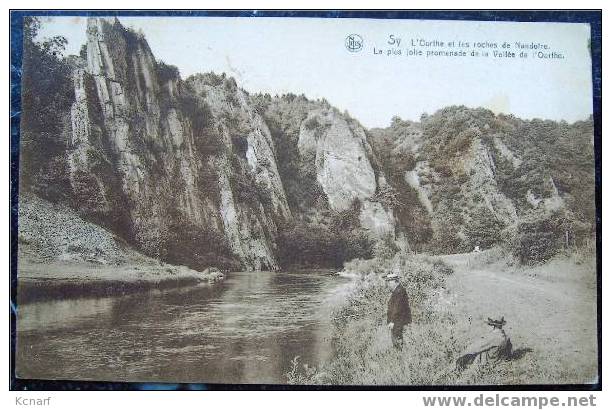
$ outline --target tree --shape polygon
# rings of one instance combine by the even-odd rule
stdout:
[[[505,226],[503,222],[499,220],[497,216],[488,208],[484,206],[480,206],[473,214],[470,222],[466,227],[466,234],[469,241],[469,245],[472,247],[478,246],[483,249],[487,249],[500,241],[501,233]]]
[[[41,26],[40,21],[34,17],[24,17],[24,39],[22,81],[21,156],[21,185],[26,188],[32,188],[35,183],[39,194],[49,199],[54,200],[68,192],[65,185],[67,177],[66,163],[62,157],[67,144],[62,135],[74,96],[70,66],[62,56],[68,41],[62,36],[57,36],[40,41],[36,39]]]

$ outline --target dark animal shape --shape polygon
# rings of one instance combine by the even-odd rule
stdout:
[[[531,348],[520,348],[513,351],[511,356],[511,360],[518,360],[522,358],[528,353],[533,352],[533,349]]]
[[[474,362],[478,355],[477,353],[472,353],[474,354],[466,354],[460,357],[456,360],[456,370],[461,371],[463,370]]]
[[[483,360],[487,361],[492,360],[496,362],[503,360],[509,361],[517,358],[513,350],[513,346],[510,338],[506,338],[499,346],[492,346],[476,352],[464,354],[456,360],[456,370],[461,371],[470,365],[478,358],[480,362]]]

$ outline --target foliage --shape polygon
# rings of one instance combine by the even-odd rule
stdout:
[[[176,80],[180,79],[180,74],[178,69],[176,66],[167,64],[162,61],[158,61],[156,65],[157,75],[160,82],[162,84],[172,80]]]
[[[246,136],[238,134],[234,134],[231,136],[232,146],[235,154],[245,159],[248,148],[248,140]]]
[[[258,182],[252,174],[246,171],[241,171],[239,172],[235,172],[230,178],[230,182],[233,188],[235,199],[239,202],[246,205],[251,209],[259,211],[258,210],[261,205],[266,206],[270,206],[272,203],[272,195],[268,187],[262,183]]]
[[[386,235],[380,240],[376,242],[374,249],[374,257],[381,260],[390,259],[400,250],[395,241],[393,235]]]
[[[365,232],[357,230],[342,233],[334,232],[325,224],[297,221],[289,223],[281,228],[278,238],[279,250],[279,260],[282,267],[323,267],[340,268],[345,261],[357,258],[372,258],[372,242]]]
[[[34,17],[24,17],[24,37],[22,83],[21,157],[21,186],[27,189],[35,189],[42,197],[56,201],[66,197],[67,193],[68,170],[64,157],[67,143],[63,133],[68,121],[67,117],[74,97],[70,66],[63,57],[63,52],[68,41],[60,35],[40,41],[36,40],[41,21]]]
[[[280,227],[278,239],[280,264],[285,267],[297,266],[306,267],[325,267],[340,268],[344,262],[357,258],[373,258],[373,242],[366,231],[361,228],[358,217],[360,210],[360,203],[355,201],[352,207],[344,211],[339,212],[333,211],[328,211],[323,219],[317,222],[301,220],[291,221]]]
[[[482,249],[487,249],[500,242],[501,232],[505,227],[505,224],[486,206],[480,206],[473,212],[469,223],[465,227],[466,235],[469,248],[472,249],[476,246],[478,246]]]
[[[390,127],[383,130],[379,129],[368,132],[375,156],[379,162],[382,172],[386,177],[389,186],[381,186],[376,194],[376,200],[393,210],[398,220],[400,230],[404,231],[410,240],[410,244],[416,249],[421,249],[423,245],[429,242],[432,234],[429,216],[418,198],[418,193],[406,182],[406,172],[413,170],[417,163],[416,158],[412,150],[419,141],[420,133],[418,124],[402,120],[398,117],[393,117]]]
[[[455,321],[451,315],[434,308],[437,303],[436,295],[443,289],[447,275],[452,275],[452,269],[442,261],[401,253],[390,259],[367,261],[355,261],[347,265],[344,271],[351,274],[357,274],[359,278],[341,306],[332,313],[333,337],[336,353],[330,362],[317,369],[294,366],[287,375],[289,383],[369,385],[382,385],[431,384],[440,383],[453,367],[449,366],[462,347],[451,329]],[[387,305],[390,292],[382,276],[390,272],[399,274],[401,282],[409,296],[414,322],[405,332],[405,344],[402,352],[393,348],[385,321]]]
[[[197,270],[202,270],[210,266],[214,266],[222,268],[236,268],[236,257],[230,249],[228,242],[223,233],[206,227],[196,226],[180,217],[171,218],[171,224],[163,235],[159,257],[163,260],[172,264],[185,265]]]
[[[486,182],[516,208],[518,221],[525,220],[524,227],[529,231],[522,234],[524,246],[521,252],[524,262],[533,259],[545,260],[560,249],[556,244],[558,235],[545,221],[545,213],[535,212],[542,221],[532,220],[533,205],[527,201],[527,195],[533,195],[543,201],[547,198],[561,198],[565,215],[565,223],[571,226],[569,235],[575,243],[582,243],[592,236],[594,221],[594,180],[592,136],[593,132],[591,119],[570,124],[536,119],[528,121],[505,115],[494,115],[490,110],[451,106],[422,118],[422,143],[418,153],[419,161],[428,161],[434,177],[429,179],[433,208],[434,240],[430,247],[434,252],[451,253],[469,250],[476,244],[486,247],[498,242],[498,235],[506,227],[493,212],[481,211],[487,204],[483,201],[485,193],[480,188],[482,180],[472,184],[477,173],[471,168],[476,154],[472,148],[477,140],[489,157],[491,166],[478,175],[490,174],[490,180]],[[531,249],[533,254],[529,255],[526,249]]]
[[[317,116],[314,116],[304,122],[304,125],[306,129],[311,131],[314,130],[318,129],[321,126],[318,120]]]
[[[524,216],[518,226],[516,235],[506,242],[507,245],[522,264],[535,264],[547,262],[560,251],[571,251],[582,246],[588,242],[583,238],[588,238],[591,234],[589,225],[579,222],[572,213],[565,211],[547,212],[540,210],[533,210]]]
[[[273,113],[267,112],[265,118],[276,148],[277,157],[282,159],[277,162],[279,174],[286,193],[289,206],[293,213],[304,214],[308,211],[320,207],[326,208],[327,200],[325,195],[316,178],[316,170],[313,157],[301,156],[298,150],[299,125],[307,114],[307,110],[303,109],[293,114],[296,118],[279,110]]]
[[[194,134],[199,135],[204,133],[213,126],[213,115],[207,103],[198,101],[198,100],[195,96],[193,91],[187,88],[186,90],[177,97],[177,107],[183,115],[190,119]]]

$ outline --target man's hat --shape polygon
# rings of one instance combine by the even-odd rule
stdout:
[[[506,324],[506,322],[503,315],[500,320],[490,319],[492,318],[487,318],[487,324],[494,327],[498,327],[500,328]]]
[[[384,279],[388,281],[397,280],[398,282],[399,278],[399,275],[395,273],[391,273],[385,276],[384,275]]]

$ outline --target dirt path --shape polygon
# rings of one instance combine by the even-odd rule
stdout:
[[[490,329],[483,323],[487,317],[497,318],[504,316],[507,322],[506,331],[512,340],[514,349],[529,348],[533,350],[529,355],[533,355],[541,363],[545,363],[563,370],[552,373],[554,380],[545,379],[546,375],[541,375],[542,379],[534,381],[545,383],[592,383],[597,372],[597,349],[596,298],[595,277],[582,266],[573,264],[568,261],[553,263],[540,268],[510,270],[500,264],[487,265],[478,262],[473,254],[445,255],[444,260],[454,268],[455,272],[448,282],[452,303],[460,319],[466,321],[461,328],[466,329],[464,337],[475,340]],[[560,373],[562,380],[556,380]]]

